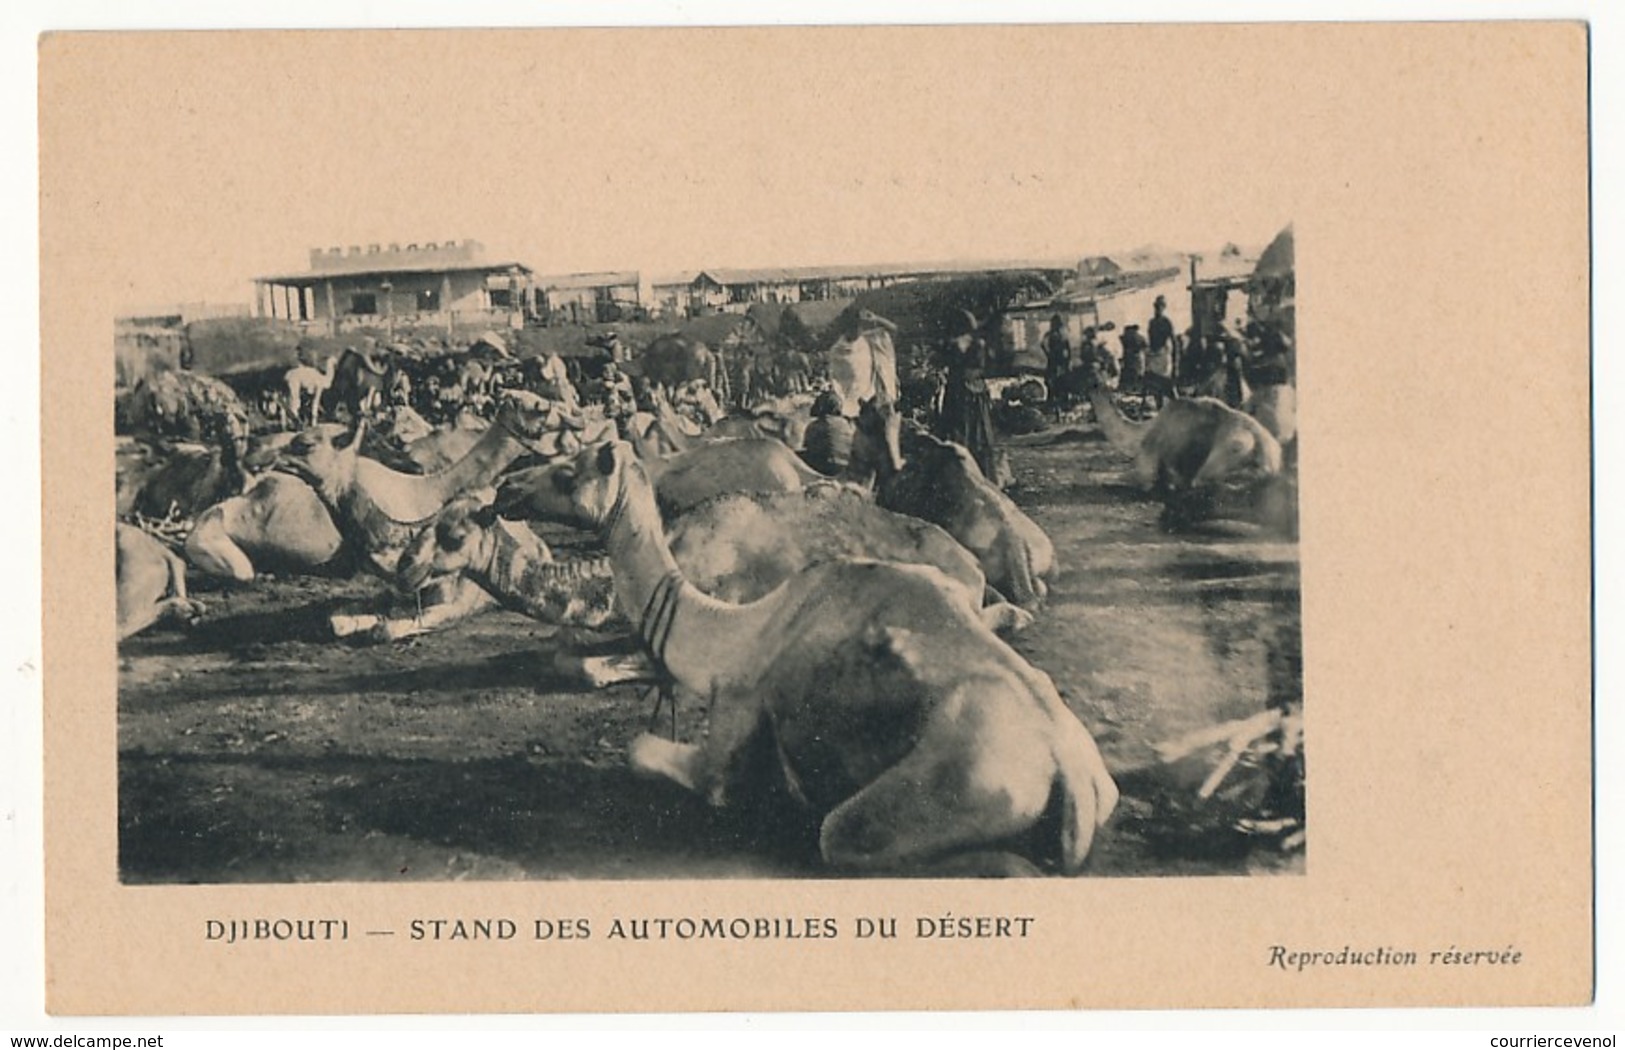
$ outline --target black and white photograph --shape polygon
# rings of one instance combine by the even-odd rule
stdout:
[[[678,171],[631,184],[609,177],[543,209],[611,216],[616,247],[564,247],[526,210],[509,155],[550,151],[494,113],[443,124],[432,85],[398,82],[385,105],[332,114],[289,106],[296,122],[374,121],[373,132],[250,174],[324,202],[241,221],[274,225],[274,244],[242,274],[177,267],[162,302],[122,307],[114,327],[119,669],[119,868],[126,883],[459,879],[1301,874],[1308,840],[1296,536],[1296,250],[1290,216],[1206,214],[1103,199],[998,237],[941,234],[888,244],[884,227],[811,244],[802,233],[854,179],[834,172],[754,185],[755,200],[684,208]],[[407,202],[376,203],[402,138],[479,174],[412,186]],[[706,223],[720,247],[679,259],[637,237],[677,197],[672,224]],[[765,210],[781,228],[773,257],[729,257],[727,229]],[[1072,186],[1018,170],[1000,195],[1036,216]],[[176,251],[194,255],[232,232],[201,220],[175,236]],[[930,180],[899,226],[938,225]],[[521,80],[507,89],[547,110],[548,92]],[[221,182],[251,177],[227,157]]]
[[[1573,23],[721,25],[46,33],[39,41],[44,878],[50,1010],[72,1013],[436,1013],[1564,1005],[1585,1001],[1593,956],[1586,33]]]

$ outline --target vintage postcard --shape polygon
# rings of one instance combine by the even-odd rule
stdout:
[[[39,46],[45,543],[47,1000],[55,1014],[415,1013],[1585,1004],[1593,977],[1587,30],[1582,23],[52,33]]]

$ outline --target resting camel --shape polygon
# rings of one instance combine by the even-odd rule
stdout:
[[[1116,448],[1135,459],[1131,477],[1144,490],[1176,491],[1218,483],[1244,471],[1278,474],[1282,468],[1282,446],[1272,434],[1254,418],[1210,397],[1183,398],[1168,402],[1151,421],[1142,424],[1125,418],[1103,385],[1097,382],[1089,386],[1088,397],[1104,437]]]
[[[606,558],[557,561],[548,547],[525,523],[499,520],[491,504],[495,493],[488,489],[456,496],[411,540],[397,563],[394,581],[401,592],[417,595],[419,609],[410,616],[365,614],[333,617],[334,632],[342,636],[366,631],[376,640],[397,640],[438,629],[501,605],[551,625],[593,631],[618,628],[623,635],[627,626],[616,605],[610,569]],[[561,649],[557,658],[560,672],[586,678],[595,688],[630,679],[649,680],[653,671],[646,663],[632,667],[623,659],[585,657]]]
[[[632,430],[633,443],[654,480],[660,504],[668,515],[676,516],[714,497],[735,492],[791,492],[827,478],[813,470],[782,442],[771,438],[726,439],[700,444],[669,456],[662,456],[652,442]],[[657,415],[656,430],[661,426]]]
[[[558,423],[550,404],[532,395],[515,393],[505,402],[496,425],[489,428],[467,455],[447,470],[421,475],[403,474],[358,454],[364,425],[322,424],[299,435],[287,446],[281,465],[294,473],[272,472],[261,478],[247,493],[211,507],[200,516],[186,544],[187,559],[203,572],[245,582],[254,579],[257,562],[271,561],[282,567],[306,571],[332,565],[346,539],[365,564],[389,576],[401,548],[414,536],[418,524],[432,517],[448,499],[464,490],[485,486],[521,453],[541,443],[555,453],[575,440],[548,428]],[[538,442],[517,436],[515,428],[533,422]]]
[[[398,640],[436,630],[503,604],[552,625],[597,629],[617,619],[608,565],[602,558],[556,562],[549,547],[523,523],[498,520],[491,506],[494,491],[486,489],[453,497],[411,540],[396,563],[394,581],[402,593],[416,595],[418,608],[410,615],[373,614],[335,615],[331,620],[336,635],[345,636],[366,632],[376,641]],[[560,669],[584,673],[583,666]]]
[[[795,395],[757,403],[746,414],[727,416],[704,432],[707,439],[730,437],[766,437],[778,439],[793,450],[800,450],[804,446],[806,431],[812,421],[811,408],[813,399],[811,395]]]
[[[645,348],[634,363],[628,366],[628,371],[643,376],[651,383],[673,390],[688,381],[703,379],[712,391],[725,401],[729,395],[727,374],[717,354],[702,341],[677,333],[669,333],[658,337]]]
[[[1053,545],[1047,534],[1006,495],[984,477],[966,448],[911,428],[899,435],[901,422],[894,405],[867,401],[860,411],[852,455],[854,472],[874,470],[876,501],[880,506],[936,523],[978,557],[989,584],[1022,609],[1033,611],[1048,593],[1047,579],[1057,568]]]
[[[286,473],[272,472],[264,475],[245,493],[219,502],[199,515],[185,542],[186,561],[208,575],[244,582],[252,581],[259,569],[313,571],[332,564],[340,552],[343,539],[320,495],[307,482]]]
[[[145,463],[121,454],[118,506],[120,514],[135,513],[161,519],[176,515],[187,520],[220,500],[242,493],[251,480],[244,469],[249,445],[246,419],[228,414],[207,424],[213,444],[206,445],[179,444],[160,450],[148,449]]]
[[[120,642],[164,620],[177,619],[193,621],[203,613],[202,606],[188,598],[185,578],[186,564],[158,540],[135,526],[119,523],[116,526],[117,638]]]
[[[352,431],[327,424],[304,432],[288,449],[282,467],[312,484],[355,551],[369,565],[385,577],[392,575],[401,552],[421,527],[453,497],[491,484],[499,473],[527,450],[551,457],[580,447],[566,427],[579,427],[579,417],[563,411],[559,404],[518,390],[505,397],[492,424],[458,462],[444,470],[427,474],[406,474],[358,454],[365,423],[358,422]]]
[[[285,375],[288,410],[296,422],[304,422],[302,412],[305,396],[311,397],[308,424],[313,426],[320,422],[321,401],[334,379],[337,357],[329,356],[325,361],[321,370],[302,364],[290,368]]]
[[[680,518],[671,528],[672,552],[689,578],[707,594],[735,602],[755,600],[807,565],[851,557],[934,565],[981,601],[986,581],[974,557],[943,531],[930,524],[877,508],[859,489],[827,483],[793,493],[736,494],[709,501]],[[601,631],[614,620],[626,628],[624,617],[616,617],[608,563],[603,559],[555,560],[546,545],[521,523],[496,518],[488,496],[474,492],[454,499],[412,540],[397,565],[396,583],[403,592],[420,594],[419,609],[406,616],[360,616],[344,620],[341,633],[368,631],[381,641],[421,634],[486,610],[492,604],[449,589],[450,578],[465,575],[502,604],[548,624]],[[609,685],[623,675],[613,660],[597,661],[561,662],[561,670],[585,675],[597,686]],[[1031,616],[1002,602],[983,610],[983,619],[996,630],[1019,630],[1030,624]],[[540,517],[547,511],[518,503],[502,507],[507,518]],[[516,491],[551,483],[516,475]],[[623,672],[642,681],[650,674],[641,661]]]
[[[628,751],[634,770],[673,781],[720,806],[737,790],[751,791],[747,770],[769,755],[791,794],[820,817],[819,851],[827,864],[850,871],[952,874],[1032,874],[1033,865],[1012,851],[1024,835],[1063,873],[1077,874],[1119,794],[1090,735],[1050,682],[986,627],[968,593],[935,568],[875,561],[835,561],[798,572],[762,599],[741,605],[707,596],[684,577],[665,539],[649,475],[624,442],[588,448],[547,478],[547,486],[518,496],[547,504],[558,518],[599,531],[608,549],[621,608],[630,610],[649,652],[678,685],[710,701],[707,738],[696,746],[640,734]]]
[[[472,450],[489,426],[489,421],[470,410],[459,410],[454,421],[433,427],[416,412],[408,407],[396,406],[388,435],[380,434],[378,428],[369,431],[369,438],[377,436],[378,440],[369,442],[363,453],[394,469],[405,473],[420,474],[441,471],[453,465]]]
[[[967,591],[979,606],[988,584],[976,557],[946,532],[933,524],[876,506],[862,490],[850,485],[827,481],[789,492],[740,492],[719,496],[685,512],[668,529],[669,545],[688,579],[708,595],[737,603],[759,599],[793,574],[813,564],[857,558],[934,566]],[[553,475],[568,468],[562,460],[512,475],[497,509],[505,518],[547,518],[557,510],[549,500],[526,500],[525,493],[544,492],[555,485]],[[994,630],[1018,630],[1030,624],[1031,616],[1000,601],[984,609],[984,619]]]

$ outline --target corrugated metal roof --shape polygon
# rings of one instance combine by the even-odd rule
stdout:
[[[659,287],[688,286],[699,276],[701,271],[694,270],[665,273],[651,275],[649,282],[652,287]]]
[[[532,283],[546,290],[569,290],[631,286],[637,286],[640,282],[640,274],[636,271],[608,271],[545,276],[537,277]]]

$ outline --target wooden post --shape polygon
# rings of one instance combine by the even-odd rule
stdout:
[[[1197,293],[1196,289],[1197,279],[1197,257],[1193,254],[1190,258],[1190,297],[1192,326],[1195,330],[1198,338],[1205,338],[1205,327],[1198,313]]]
[[[264,281],[255,281],[255,316],[262,318],[266,316],[266,289]]]

